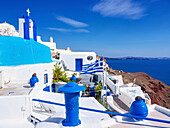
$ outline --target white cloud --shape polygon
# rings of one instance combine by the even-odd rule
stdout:
[[[89,31],[85,29],[77,29],[72,31],[77,32],[83,32],[88,33]]]
[[[89,31],[85,29],[71,29],[57,28],[50,28],[50,27],[46,29],[53,30],[61,32],[73,32],[84,33],[88,33]]]
[[[47,29],[52,30],[63,32],[70,32],[70,30],[69,29],[57,28],[49,28],[51,27],[47,28]]]
[[[139,3],[133,2],[133,0],[100,0],[100,2],[95,5],[92,9],[92,11],[98,12],[102,15],[104,16],[115,17],[123,17],[131,19],[139,19],[144,16],[145,7],[144,9]]]
[[[87,27],[88,25],[88,24],[81,22],[68,18],[60,16],[61,17],[57,17],[57,20],[61,21],[72,26],[77,27]]]

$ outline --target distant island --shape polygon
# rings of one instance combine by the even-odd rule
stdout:
[[[114,58],[104,57],[105,59],[110,60],[152,60],[156,59],[163,60],[169,60],[170,58],[168,57],[126,57]]]

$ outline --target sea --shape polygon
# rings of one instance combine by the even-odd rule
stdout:
[[[169,86],[170,86],[170,59],[157,59],[141,60],[129,60],[123,59],[121,60],[106,60],[107,64],[108,62],[109,67],[112,67],[112,69],[117,70],[123,70],[125,72],[137,73],[138,72],[144,72],[151,76],[152,78],[157,79],[161,81]]]

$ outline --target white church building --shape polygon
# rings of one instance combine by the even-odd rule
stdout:
[[[15,27],[7,23],[4,23],[0,24],[0,41],[1,39],[0,46],[0,50],[3,56],[1,57],[0,58],[0,87],[4,87],[4,83],[5,84],[12,82],[12,83],[19,82],[23,83],[22,82],[26,83],[34,72],[36,72],[39,78],[43,81],[45,76],[48,76],[49,80],[48,80],[50,85],[51,83],[52,78],[52,73],[53,65],[57,62],[62,62],[63,65],[67,71],[76,71],[80,72],[82,70],[82,66],[85,64],[90,64],[90,63],[95,61],[96,59],[96,53],[94,52],[74,52],[68,48],[66,50],[62,49],[56,49],[56,43],[54,42],[52,37],[50,38],[50,42],[44,42],[42,41],[40,36],[37,36],[36,27],[35,21],[31,18],[29,14],[30,14],[29,9],[26,11],[28,12],[28,16],[23,18],[19,18],[19,31],[16,31]],[[52,56],[56,57],[52,59],[51,56]],[[4,48],[12,49],[8,50]]]

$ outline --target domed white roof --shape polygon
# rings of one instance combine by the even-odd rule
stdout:
[[[18,32],[16,31],[14,26],[9,24],[5,22],[3,23],[1,23],[0,26],[0,35],[9,36],[18,36]]]

